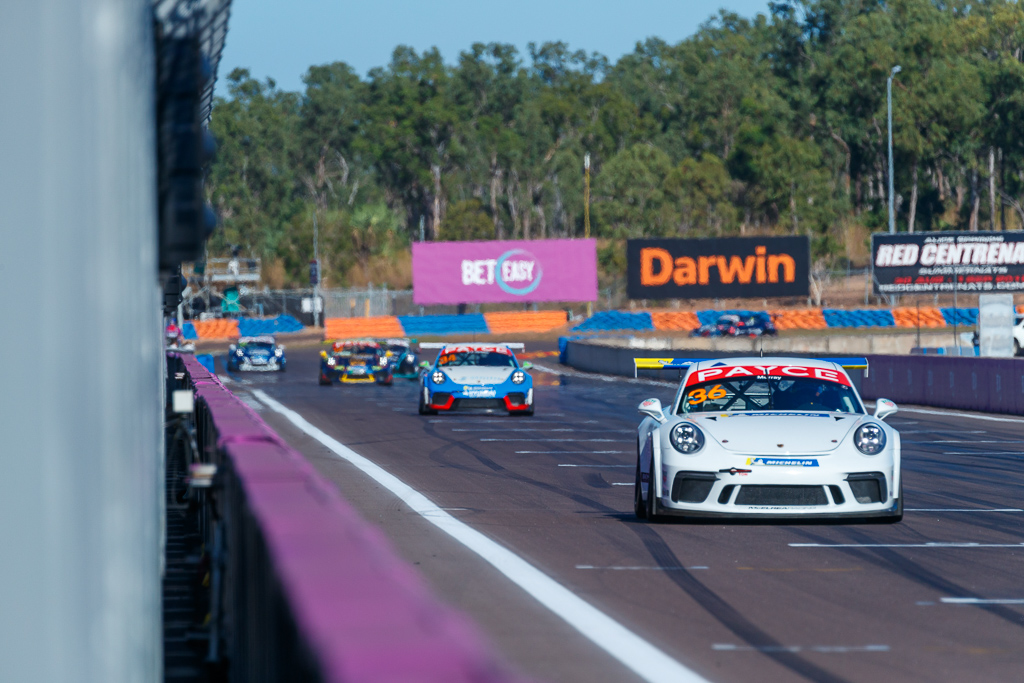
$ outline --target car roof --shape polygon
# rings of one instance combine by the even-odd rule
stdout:
[[[706,369],[712,367],[755,366],[795,366],[817,368],[833,369],[837,368],[837,363],[826,359],[790,357],[781,357],[769,356],[763,357],[751,356],[745,357],[722,358],[703,360],[690,366],[691,370],[698,369]]]
[[[484,351],[491,352],[495,352],[512,355],[512,351],[504,344],[471,343],[453,343],[445,346],[442,351],[447,353],[456,352],[480,352]]]

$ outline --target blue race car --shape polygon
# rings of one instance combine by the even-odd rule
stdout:
[[[392,368],[384,348],[375,341],[340,341],[334,342],[330,351],[322,351],[319,378],[319,384],[323,386],[332,385],[336,379],[342,384],[354,384],[373,383],[391,386],[393,382]]]
[[[533,367],[529,362],[520,364],[512,351],[513,347],[522,350],[524,344],[420,344],[420,349],[439,349],[440,353],[432,365],[423,361],[419,397],[419,414],[436,414],[440,411],[469,410],[505,411],[513,415],[534,415],[534,395],[532,378],[526,371]]]
[[[416,340],[394,338],[383,340],[379,344],[385,349],[394,377],[415,380],[419,378],[419,368],[416,355],[411,346]]]
[[[277,371],[284,372],[286,368],[286,359],[283,346],[276,344],[274,336],[266,335],[253,337],[240,337],[236,343],[230,345],[226,361],[228,371]]]

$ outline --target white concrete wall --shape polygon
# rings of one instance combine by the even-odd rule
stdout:
[[[156,270],[155,176],[152,37],[149,3],[144,0],[5,0],[0,3],[0,383],[0,679],[5,681],[127,683],[159,680],[161,668],[159,547],[161,479],[160,312]]]

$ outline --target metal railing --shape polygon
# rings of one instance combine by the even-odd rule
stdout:
[[[176,434],[185,434],[189,444],[168,449],[171,456],[188,459],[180,467],[191,474],[183,497],[196,510],[209,569],[209,613],[204,627],[209,638],[206,661],[213,671],[226,672],[227,680],[256,683],[286,680],[369,683],[385,680],[444,680],[453,683],[511,683],[522,680],[490,650],[464,616],[438,602],[380,534],[360,517],[299,453],[290,448],[251,408],[234,396],[190,354],[168,354],[168,403],[176,390],[192,392],[195,409],[174,426]]]

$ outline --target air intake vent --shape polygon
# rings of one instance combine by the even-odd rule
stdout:
[[[855,473],[848,475],[847,480],[856,501],[862,504],[880,503],[886,497],[887,487],[885,476],[882,472],[868,472],[866,473]]]
[[[834,504],[839,505],[843,504],[845,501],[845,497],[840,487],[836,485],[831,485],[828,487],[832,497]]]
[[[733,491],[737,486],[730,484],[723,487],[718,498],[718,503],[723,505],[728,503],[730,498]]]
[[[735,504],[740,505],[769,505],[792,506],[812,506],[827,505],[828,501],[823,486],[795,486],[765,485],[757,486],[745,485],[740,487]]]
[[[678,472],[674,479],[671,493],[671,497],[674,502],[693,503],[701,503],[705,501],[718,477],[714,473],[700,472]]]

